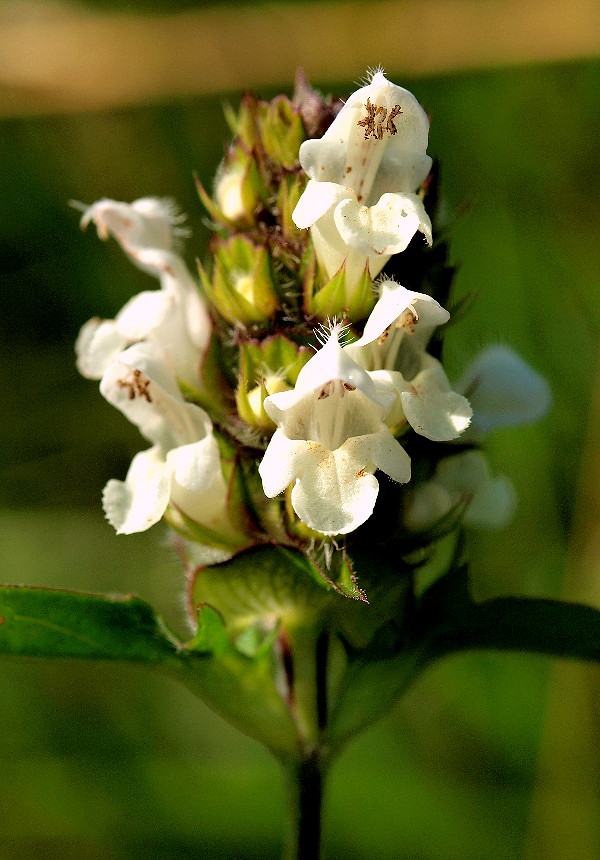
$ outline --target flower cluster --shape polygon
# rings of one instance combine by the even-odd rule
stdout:
[[[99,381],[101,394],[135,424],[152,446],[135,457],[124,481],[110,480],[102,497],[106,516],[119,534],[143,531],[164,518],[183,538],[227,556],[259,543],[291,545],[305,549],[352,534],[373,515],[382,479],[392,491],[394,531],[381,539],[399,545],[407,534],[426,533],[454,512],[467,524],[499,527],[509,519],[515,496],[507,479],[493,477],[477,444],[493,429],[538,419],[549,405],[548,385],[511,350],[499,346],[485,351],[453,386],[441,362],[444,326],[449,322],[449,266],[433,248],[436,185],[427,151],[429,119],[413,95],[377,72],[344,103],[319,97],[299,76],[293,101],[282,96],[267,104],[247,95],[238,114],[228,113],[234,137],[218,172],[212,196],[199,184],[199,194],[213,222],[211,253],[195,281],[180,253],[184,221],[171,202],[148,197],[129,204],[104,199],[85,209],[81,226],[94,223],[102,240],[112,236],[135,265],[159,280],[160,288],[133,297],[113,320],[92,319],[83,327],[76,346],[80,372]],[[385,273],[390,260],[397,278],[404,252],[412,256],[404,286]]]

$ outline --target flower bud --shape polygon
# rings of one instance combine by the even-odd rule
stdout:
[[[275,429],[275,425],[266,414],[263,407],[264,401],[267,396],[284,391],[290,390],[291,386],[287,384],[284,378],[275,374],[271,374],[266,376],[257,386],[248,391],[247,399],[253,414],[256,421],[256,426],[266,426]]]
[[[228,227],[252,227],[256,222],[256,212],[261,208],[268,197],[268,193],[261,179],[254,154],[240,144],[231,147],[218,170],[215,181],[213,199],[208,195],[201,183],[197,179],[197,190],[203,204],[213,219],[218,223]]]
[[[274,162],[289,170],[297,166],[300,146],[305,138],[303,123],[299,112],[288,98],[284,96],[278,96],[270,102],[260,102],[259,107],[259,127],[262,144],[268,157]]]
[[[276,336],[265,340],[261,343],[249,342],[241,345],[239,382],[236,397],[236,403],[239,416],[250,426],[264,432],[272,432],[276,425],[264,410],[264,401],[267,396],[290,390],[294,386],[299,373],[311,356],[311,351],[301,348],[283,336]]]
[[[237,113],[230,105],[225,105],[224,113],[227,123],[234,138],[239,140],[243,144],[247,150],[251,150],[257,147],[260,142],[260,135],[258,125],[258,98],[252,93],[246,93],[241,100],[240,107]]]
[[[239,234],[228,239],[216,243],[214,267],[211,281],[200,266],[200,273],[202,284],[208,298],[223,317],[233,324],[251,325],[265,323],[276,313],[280,305],[270,259],[266,247],[254,245],[250,240]]]

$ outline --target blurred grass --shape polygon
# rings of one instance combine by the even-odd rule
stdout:
[[[0,329],[5,359],[0,365],[0,535],[1,578],[6,581],[140,593],[181,630],[180,575],[160,531],[119,539],[102,519],[98,496],[108,477],[122,477],[141,439],[74,370],[72,344],[81,323],[94,313],[112,316],[129,296],[150,284],[115,248],[79,231],[69,198],[90,202],[103,195],[128,200],[147,194],[172,195],[189,214],[194,233],[187,259],[201,253],[206,235],[191,176],[194,168],[208,186],[227,137],[219,99],[206,97],[109,112],[4,121],[0,143]],[[412,89],[432,116],[431,153],[440,157],[449,218],[468,202],[471,210],[453,225],[453,255],[460,264],[458,291],[479,294],[473,312],[449,337],[447,360],[454,377],[483,344],[498,340],[514,346],[551,381],[556,403],[551,415],[536,427],[499,433],[488,445],[495,468],[508,474],[518,487],[520,506],[514,524],[503,535],[472,535],[473,577],[476,594],[531,593],[557,596],[562,590],[596,360],[600,314],[597,230],[599,222],[600,62],[588,62],[398,81]],[[1,667],[0,751],[5,777],[0,783],[0,858],[107,858],[278,857],[283,801],[276,766],[260,747],[229,729],[183,689],[144,670],[129,667],[66,665],[4,660]],[[325,840],[331,857],[442,860],[505,860],[524,857],[548,690],[549,663],[539,657],[479,654],[450,659],[425,675],[387,719],[349,747],[330,776]],[[597,700],[582,694],[562,731],[579,744],[579,754],[597,766]],[[570,860],[568,834],[553,831],[561,800],[556,796],[534,819],[550,860]],[[571,826],[591,833],[600,808],[592,767],[586,784],[570,783],[588,798]],[[583,536],[595,524],[599,511],[590,503],[576,526]]]

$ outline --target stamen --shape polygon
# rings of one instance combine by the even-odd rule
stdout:
[[[372,104],[368,96],[364,106],[367,113],[365,117],[357,122],[357,126],[364,128],[364,140],[368,140],[371,136],[377,140],[382,140],[385,132],[391,136],[395,135],[397,131],[396,127],[393,121],[395,117],[402,113],[400,105],[396,104],[391,108],[389,118],[387,115],[387,108],[382,105]],[[387,124],[383,126],[387,116]]]
[[[419,317],[414,305],[410,304],[407,308],[398,318],[395,324],[396,328],[401,329],[405,329],[410,334],[414,334],[415,326],[419,319]]]
[[[133,369],[131,379],[121,379],[117,380],[117,386],[128,390],[129,399],[134,400],[137,396],[145,398],[148,403],[152,403],[152,398],[148,389],[151,381],[148,377],[144,377],[139,369]]]
[[[332,379],[323,386],[318,396],[318,400],[322,400],[327,398],[333,393],[335,383]]]

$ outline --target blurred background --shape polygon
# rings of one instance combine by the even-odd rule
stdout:
[[[477,293],[475,308],[448,338],[447,362],[452,379],[487,342],[510,344],[551,381],[555,402],[551,414],[535,427],[498,433],[487,446],[495,470],[509,475],[519,491],[519,508],[511,528],[499,535],[470,535],[475,595],[524,594],[580,599],[600,607],[600,383],[596,366],[600,313],[598,250],[600,221],[600,7],[592,0],[406,0],[348,3],[204,4],[158,0],[4,3],[0,4],[0,416],[0,581],[141,594],[182,633],[181,574],[161,530],[119,539],[104,521],[99,498],[106,479],[124,476],[132,455],[142,447],[136,431],[75,372],[73,346],[80,325],[93,315],[112,317],[130,296],[153,285],[116,247],[81,232],[69,199],[90,203],[102,196],[128,201],[145,195],[172,196],[189,216],[188,263],[202,253],[207,234],[191,173],[209,187],[228,137],[222,107],[250,87],[266,97],[291,89],[298,65],[321,90],[347,96],[369,66],[384,65],[388,77],[412,90],[431,116],[430,154],[441,159],[445,207],[454,225],[453,258],[459,266],[458,293]],[[325,844],[329,857],[437,860],[600,859],[600,677],[596,669],[523,655],[474,654],[446,659],[423,677],[386,719],[351,744],[332,770],[326,799]],[[141,668],[2,659],[0,667],[0,859],[277,858],[282,840],[284,800],[277,766],[258,744],[233,731],[176,683]]]

